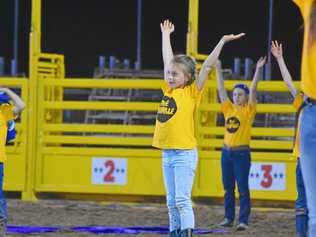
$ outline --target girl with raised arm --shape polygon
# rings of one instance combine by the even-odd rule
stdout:
[[[197,144],[194,131],[194,114],[200,102],[204,85],[209,72],[216,62],[224,44],[229,41],[237,39],[245,34],[223,36],[222,38],[203,64],[199,74],[196,73],[196,65],[195,60],[186,55],[174,55],[171,45],[170,38],[171,33],[174,32],[174,25],[169,20],[165,20],[160,26],[162,34],[162,53],[164,65],[164,77],[165,81],[162,87],[163,97],[158,110],[154,135],[153,140],[153,146],[162,150],[162,164],[168,211],[169,215],[169,222],[170,236],[192,236],[192,232],[195,226],[194,217],[191,200],[191,193],[198,159],[197,148]]]
[[[225,192],[224,197],[225,216],[223,220],[219,225],[225,227],[232,227],[235,217],[235,185],[236,181],[239,193],[240,205],[239,222],[237,226],[237,230],[244,230],[248,229],[248,220],[251,208],[248,178],[251,164],[250,148],[249,146],[251,134],[251,129],[256,113],[256,91],[258,82],[260,78],[260,73],[266,61],[264,56],[257,61],[256,69],[250,89],[244,84],[235,84],[233,91],[233,101],[232,103],[228,97],[224,86],[224,82],[222,74],[221,64],[219,61],[216,68],[218,92],[221,105],[221,109],[224,115],[225,123],[224,146],[222,150],[221,162],[223,187]]]

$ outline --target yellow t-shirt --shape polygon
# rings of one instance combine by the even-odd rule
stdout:
[[[221,109],[224,115],[225,121],[225,125],[224,144],[229,147],[233,147],[245,145],[249,145],[250,141],[251,133],[251,128],[255,117],[256,111],[256,104],[248,104],[244,106],[240,107],[235,105],[228,99],[221,104]]]
[[[299,145],[299,128],[300,124],[299,123],[299,118],[298,121],[296,132],[293,151],[293,156],[298,157],[300,156]],[[293,105],[296,110],[297,111],[298,111],[304,100],[304,95],[302,93],[298,93],[295,98],[293,102]]]
[[[3,104],[1,105],[0,106],[0,162],[4,162],[6,159],[5,148],[6,144],[7,128],[7,122],[10,120],[14,119],[13,106],[8,104]]]
[[[182,88],[172,89],[168,87],[166,81],[162,87],[164,95],[157,113],[156,124],[152,145],[157,148],[164,149],[194,149],[197,145],[194,129],[194,113],[200,102],[202,91],[198,90],[194,81],[191,85]]]
[[[301,12],[304,19],[304,41],[302,58],[301,73],[301,87],[304,94],[311,98],[316,99],[316,68],[315,64],[316,60],[316,42],[309,48],[309,40],[310,16],[313,0],[293,0],[299,7]]]

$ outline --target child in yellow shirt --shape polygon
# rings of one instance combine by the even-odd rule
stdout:
[[[5,147],[7,139],[8,121],[16,119],[20,112],[24,109],[25,105],[21,98],[17,95],[11,90],[7,88],[0,87],[1,102],[0,103],[0,236],[5,236],[7,217],[7,212],[6,201],[4,197],[3,186],[4,165],[5,159],[6,161]],[[10,99],[14,105],[9,104]]]
[[[258,60],[254,77],[250,89],[244,84],[236,84],[233,90],[233,104],[228,97],[224,86],[224,82],[221,70],[221,63],[217,62],[217,82],[219,97],[221,104],[221,109],[224,115],[225,123],[224,146],[222,150],[221,164],[222,172],[222,178],[223,186],[225,191],[224,198],[225,216],[223,221],[218,225],[225,227],[232,227],[235,216],[235,183],[237,182],[240,200],[240,207],[239,222],[237,226],[237,230],[244,230],[248,228],[248,221],[251,207],[250,202],[249,184],[248,179],[251,163],[250,151],[249,142],[250,144],[251,129],[256,113],[256,90],[259,79],[260,72],[267,58],[263,57]]]
[[[197,157],[196,140],[194,132],[194,113],[199,105],[204,85],[208,75],[209,71],[215,64],[223,46],[226,42],[237,39],[245,34],[233,35],[225,35],[222,38],[203,64],[199,73],[197,76],[195,62],[192,58],[185,55],[174,55],[170,41],[170,35],[174,30],[174,25],[168,20],[166,20],[160,25],[162,34],[162,51],[164,66],[164,77],[165,81],[162,88],[164,94],[157,114],[156,125],[153,140],[153,146],[162,150],[163,166],[163,172],[169,218],[169,222],[170,236],[192,236],[192,232],[194,227],[194,216],[191,201],[191,194],[197,162]]]

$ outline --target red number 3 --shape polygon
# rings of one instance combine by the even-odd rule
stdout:
[[[261,186],[265,188],[267,188],[271,187],[273,180],[271,174],[272,169],[272,165],[262,165],[261,167],[261,171],[262,169],[264,173],[263,175],[264,177],[262,181],[261,182]]]
[[[111,160],[107,160],[109,161],[106,161],[104,165],[106,169],[107,168],[109,167],[109,169],[105,175],[104,178],[104,182],[115,182],[115,177],[112,175],[115,169],[115,165],[113,161]]]

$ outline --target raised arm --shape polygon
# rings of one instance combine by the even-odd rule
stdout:
[[[284,60],[283,55],[283,51],[282,44],[280,44],[276,41],[273,41],[272,44],[271,48],[271,52],[276,59],[280,69],[282,76],[283,79],[293,97],[294,97],[297,95],[297,91],[295,87],[291,76]]]
[[[221,62],[219,59],[216,63],[216,72],[217,86],[220,102],[222,103],[227,100],[228,96],[227,97],[227,92],[224,85],[224,80],[222,72],[222,67]]]
[[[173,52],[170,40],[170,35],[173,31],[174,33],[174,27],[173,23],[168,20],[164,20],[160,25],[162,36],[162,52],[164,67],[164,76],[165,80],[167,77],[167,73],[170,63],[173,58]]]
[[[18,95],[8,88],[5,88],[1,87],[0,90],[1,91],[5,92],[10,98],[13,102],[14,103],[14,107],[13,111],[15,115],[19,115],[21,112],[25,107],[25,103],[23,101]]]
[[[260,57],[256,65],[256,69],[255,72],[250,88],[249,94],[249,98],[248,102],[249,104],[253,104],[256,103],[256,96],[257,86],[260,79],[260,73],[262,72],[264,64],[266,63],[266,57]]]
[[[213,50],[208,56],[207,58],[202,65],[199,75],[196,82],[197,84],[197,88],[200,90],[202,90],[204,86],[206,80],[208,76],[208,74],[212,67],[214,67],[217,61],[224,44],[230,41],[238,39],[244,36],[245,34],[246,33],[241,33],[237,35],[232,34],[228,35],[224,35],[216,46]]]

